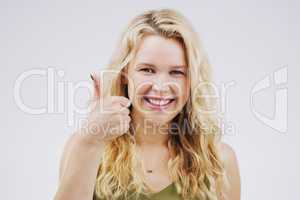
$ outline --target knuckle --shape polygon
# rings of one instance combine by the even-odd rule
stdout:
[[[127,109],[125,109],[121,111],[123,113],[121,114],[127,115],[131,114],[130,113],[129,109],[125,108]]]
[[[129,123],[131,121],[131,117],[130,116],[126,116],[126,119]]]

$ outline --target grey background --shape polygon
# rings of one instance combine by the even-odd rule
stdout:
[[[233,133],[225,136],[224,140],[233,147],[238,158],[242,183],[242,200],[271,199],[276,200],[297,198],[299,186],[299,151],[300,139],[298,126],[299,100],[299,71],[300,63],[297,55],[300,50],[299,39],[299,1],[270,1],[266,0],[254,1],[165,1],[42,1],[8,1],[0,0],[0,28],[1,104],[1,129],[0,152],[1,158],[0,183],[1,199],[28,199],[33,200],[52,199],[57,187],[59,161],[63,146],[67,138],[77,126],[67,125],[67,111],[34,115],[23,112],[16,104],[14,98],[14,89],[15,81],[22,73],[31,69],[46,69],[50,67],[64,71],[64,77],[56,77],[56,82],[75,83],[82,81],[89,83],[89,73],[100,69],[106,64],[111,55],[121,31],[132,17],[146,9],[155,8],[176,8],[189,18],[199,33],[214,69],[215,80],[218,84],[234,81],[235,83],[228,91],[227,96],[226,119],[234,125],[235,129]],[[288,66],[288,132],[281,133],[264,124],[252,114],[250,103],[251,88],[260,80],[283,66]],[[21,89],[23,101],[28,105],[35,107],[47,105],[47,85],[45,77],[36,76],[26,80]],[[256,109],[271,116],[274,110],[274,87],[261,94],[255,100]],[[83,88],[78,90],[74,98],[77,105],[83,107],[89,95],[88,90]],[[76,115],[74,119],[80,119],[84,115]],[[53,103],[57,107],[57,98]]]

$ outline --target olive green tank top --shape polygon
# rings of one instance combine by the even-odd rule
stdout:
[[[144,195],[140,195],[139,200],[181,200],[181,199],[180,195],[176,192],[176,189],[174,183],[171,183],[170,185],[166,187],[162,190],[158,192],[154,193],[149,196],[148,197]],[[97,198],[94,194],[94,200],[104,200],[106,199],[101,199]],[[128,198],[128,200],[134,200],[134,198]]]
[[[175,185],[175,183],[171,183],[171,184],[160,191],[156,193],[154,193],[149,196],[148,197],[144,195],[140,195],[140,196],[139,200],[182,200],[181,196],[178,194]],[[206,178],[204,182],[208,187],[209,188],[210,188],[210,184],[207,178]],[[105,199],[101,199],[97,198],[94,194],[94,199],[92,200],[103,200]],[[130,198],[127,200],[134,200],[134,198]],[[201,198],[200,200],[202,200]]]

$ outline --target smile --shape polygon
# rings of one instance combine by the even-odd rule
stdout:
[[[146,96],[142,98],[145,100],[147,107],[149,107],[153,109],[159,109],[159,110],[167,108],[175,99],[176,98],[160,98],[154,97],[156,98],[150,97],[146,97]]]

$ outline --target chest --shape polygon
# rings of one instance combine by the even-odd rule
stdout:
[[[169,173],[168,166],[169,157],[168,153],[164,153],[156,154],[152,152],[153,153],[146,151],[148,152],[141,153],[140,156],[142,167],[142,168],[146,183],[156,192],[158,192],[162,190],[168,186],[172,183],[171,177]]]

